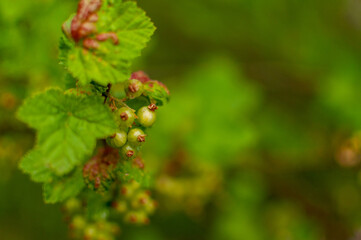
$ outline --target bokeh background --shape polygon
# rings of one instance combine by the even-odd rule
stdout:
[[[144,151],[146,165],[154,180],[152,190],[159,203],[159,208],[150,225],[145,227],[122,226],[123,232],[119,239],[138,240],[181,240],[186,239],[231,240],[336,240],[361,239],[356,236],[361,224],[361,176],[360,172],[361,148],[361,33],[361,0],[331,0],[325,1],[303,0],[185,0],[177,1],[155,0],[138,0],[139,4],[152,19],[158,29],[142,56],[133,66],[133,70],[145,70],[152,78],[165,82],[171,91],[171,102],[159,111],[158,121],[152,130]],[[0,240],[63,240],[67,238],[67,226],[63,223],[60,205],[43,205],[40,185],[34,183],[17,169],[17,164],[22,155],[34,144],[34,133],[16,120],[14,113],[24,98],[51,85],[63,86],[64,72],[58,64],[57,47],[61,24],[76,8],[77,0],[0,0]]]

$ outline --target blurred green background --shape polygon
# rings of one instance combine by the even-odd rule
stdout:
[[[171,102],[159,111],[158,121],[149,134],[150,140],[145,147],[144,159],[154,179],[153,191],[159,203],[159,208],[150,225],[145,227],[123,226],[120,239],[165,240],[202,239],[213,240],[350,240],[361,226],[361,176],[360,172],[361,136],[361,2],[357,0],[333,0],[325,1],[303,0],[187,0],[177,1],[155,0],[139,0],[138,4],[145,10],[158,28],[152,40],[142,55],[133,66],[133,70],[144,70],[152,77],[167,84],[171,92]],[[33,145],[34,133],[15,119],[14,113],[24,98],[51,85],[63,85],[64,73],[57,61],[57,47],[61,24],[76,8],[77,0],[0,0],[0,239],[11,240],[67,239],[67,231],[59,205],[43,205],[40,185],[34,183],[17,169],[19,158]]]

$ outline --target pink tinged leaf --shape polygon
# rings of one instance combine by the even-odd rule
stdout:
[[[91,22],[95,23],[96,22],[97,22],[99,18],[97,14],[95,13],[91,14],[88,18],[88,21]]]
[[[102,33],[97,35],[96,38],[99,41],[105,41],[109,39],[111,39],[115,45],[119,44],[119,39],[115,32],[110,32],[108,33]]]
[[[81,0],[78,6],[78,9],[77,14],[73,19],[71,25],[71,35],[75,42],[77,42],[82,38],[86,36],[84,31],[80,31],[82,27],[83,23],[90,22],[96,22],[98,18],[97,17],[96,13],[100,8],[102,3],[101,0]],[[87,30],[90,27],[86,27]]]
[[[80,20],[84,21],[93,13],[94,13],[100,9],[102,3],[101,0],[81,0],[79,3],[78,7],[77,16],[78,16]]]
[[[75,16],[72,21],[71,26],[71,33],[72,37],[76,43],[77,42],[80,40],[79,32],[78,31],[82,23],[78,16]]]
[[[91,34],[92,33],[96,32],[96,28],[95,24],[88,22],[86,22],[81,25],[79,30],[78,31],[78,36],[81,38],[85,37]]]

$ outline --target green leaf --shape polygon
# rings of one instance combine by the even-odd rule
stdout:
[[[150,19],[146,16],[144,11],[137,7],[136,3],[132,2],[124,2],[118,1],[113,4],[106,2],[98,13],[99,18],[97,25],[98,34],[103,33],[108,33],[112,32],[116,34],[120,43],[116,45],[110,40],[99,42],[100,48],[89,50],[83,47],[81,42],[76,43],[68,39],[65,35],[61,38],[60,45],[60,61],[65,67],[79,82],[82,85],[89,84],[92,80],[105,86],[109,83],[115,83],[122,82],[130,78],[130,66],[133,59],[139,56],[141,51],[149,40],[155,29],[153,24]]]
[[[30,126],[38,130],[38,147],[39,151],[37,154],[38,163],[51,169],[58,175],[63,175],[69,172],[76,166],[82,163],[85,158],[92,153],[96,143],[96,138],[104,138],[112,134],[117,128],[112,114],[107,106],[102,103],[103,99],[99,97],[95,96],[72,94],[64,94],[60,89],[52,89],[28,99],[24,103],[20,108],[18,112],[18,117]]]
[[[31,175],[31,179],[36,182],[48,182],[52,180],[54,176],[54,173],[48,168],[44,162],[45,158],[42,157],[41,153],[38,149],[34,149],[25,155],[21,161],[19,166],[22,171]]]
[[[65,75],[64,82],[65,89],[69,89],[76,88],[76,79],[70,74],[68,73]]]
[[[69,176],[59,178],[49,183],[45,183],[43,186],[43,190],[44,200],[47,203],[54,203],[61,202],[69,198],[74,197],[80,193],[81,191],[85,186],[85,185],[82,174],[82,169],[80,168],[73,173]]]

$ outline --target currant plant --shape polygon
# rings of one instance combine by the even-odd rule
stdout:
[[[43,184],[44,202],[49,203],[65,202],[63,208],[71,230],[71,236],[80,239],[96,239],[103,240],[114,239],[115,234],[119,232],[119,226],[115,223],[119,218],[129,223],[144,224],[149,222],[149,216],[155,209],[156,203],[145,188],[149,185],[149,178],[144,170],[144,162],[141,156],[141,148],[147,140],[147,129],[155,123],[158,107],[164,105],[169,99],[169,92],[166,86],[160,82],[149,78],[145,73],[140,71],[131,74],[130,67],[133,59],[139,56],[155,29],[154,25],[141,9],[133,1],[111,0],[81,0],[77,11],[62,26],[63,34],[60,40],[60,62],[68,72],[65,81],[65,89],[51,88],[35,95],[25,101],[18,111],[18,118],[37,131],[36,146],[24,156],[20,163],[21,170],[30,175],[32,180]]]

